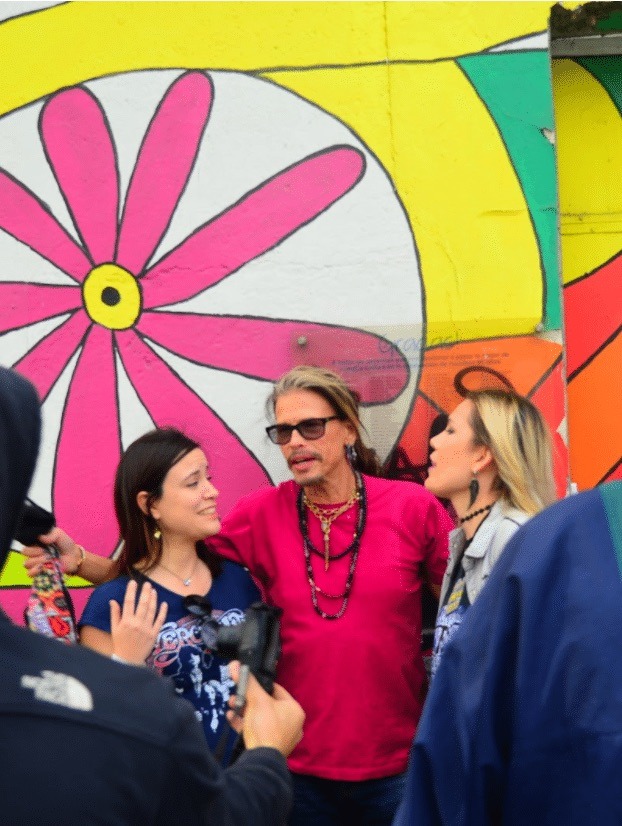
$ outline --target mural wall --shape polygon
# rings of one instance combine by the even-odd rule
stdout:
[[[568,420],[573,478],[582,490],[604,481],[622,478],[622,386],[618,380],[622,355],[620,331],[620,307],[622,294],[622,197],[619,184],[622,164],[619,148],[622,137],[622,57],[594,57],[574,60],[558,59],[553,61],[554,94],[558,141],[562,267],[564,287],[568,382]]]
[[[0,30],[3,77],[0,93],[0,360],[33,380],[43,401],[44,445],[31,493],[82,545],[108,556],[118,544],[110,491],[121,449],[153,425],[177,424],[205,444],[225,513],[242,494],[287,477],[280,455],[265,437],[265,401],[272,381],[298,362],[336,368],[360,393],[368,436],[393,474],[415,479],[426,459],[430,426],[459,400],[459,389],[508,382],[539,404],[556,435],[559,487],[566,489],[566,465],[552,101],[546,30],[549,5],[540,3],[481,3],[100,3],[8,4]],[[18,553],[12,555],[0,581],[2,605],[18,618],[27,585]],[[83,605],[84,582],[72,580],[77,606]]]

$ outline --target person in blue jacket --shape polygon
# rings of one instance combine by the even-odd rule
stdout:
[[[405,795],[394,826],[450,826],[527,825],[619,826],[622,822],[622,579],[622,483],[616,482],[570,498],[538,514],[511,539],[455,637],[448,644],[432,685],[411,754]]]

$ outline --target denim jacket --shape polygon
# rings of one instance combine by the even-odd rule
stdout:
[[[480,526],[464,555],[463,561],[466,591],[470,604],[476,599],[506,544],[516,531],[530,518],[528,514],[509,506],[500,499],[493,506],[488,516]],[[460,527],[449,533],[449,558],[441,589],[439,605],[443,605],[455,567],[459,562],[466,540],[464,529]]]

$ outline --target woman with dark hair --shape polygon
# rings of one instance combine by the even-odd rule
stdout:
[[[122,456],[115,478],[114,503],[124,547],[119,564],[122,575],[95,589],[81,617],[81,643],[115,659],[147,665],[173,680],[177,692],[194,704],[211,748],[215,748],[225,721],[226,705],[233,687],[225,662],[205,647],[198,619],[185,608],[185,597],[198,594],[209,599],[214,620],[229,626],[241,621],[247,608],[259,595],[247,572],[239,565],[224,560],[206,547],[204,540],[221,530],[216,501],[218,492],[211,482],[207,460],[199,445],[176,429],[157,429],[136,440]]]

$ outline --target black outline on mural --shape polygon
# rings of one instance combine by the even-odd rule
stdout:
[[[443,410],[438,403],[433,400],[423,391],[417,390],[416,396],[421,398],[430,406],[436,410],[438,414],[446,414],[447,411]]]
[[[606,340],[599,345],[597,349],[590,354],[585,361],[580,364],[571,374],[567,375],[567,383],[569,383],[603,351],[617,336],[622,330],[622,325],[619,325],[614,332],[610,334]],[[611,264],[622,256],[622,249],[589,272],[563,285],[563,292],[571,288],[576,284],[594,276],[597,277],[603,269]]]
[[[497,43],[478,53],[479,54],[506,54],[511,53],[513,54],[525,52],[536,52],[549,51],[549,48],[532,48],[532,47],[525,49],[510,49],[499,52],[491,51],[514,43],[519,43],[524,40],[541,35],[548,35],[548,30],[544,29],[522,35]]]
[[[572,381],[587,367],[619,336],[622,331],[622,325],[619,325],[613,333],[609,335],[605,341],[600,344],[596,350],[592,352],[584,362],[571,373],[567,375],[567,381],[568,385]]]
[[[609,469],[592,487],[596,487],[604,483],[606,483],[609,478],[617,469],[622,463],[622,457],[616,461]]]
[[[116,226],[115,243],[119,233],[119,199],[120,177],[116,145],[106,113],[98,98],[87,88],[82,83],[75,86],[65,88],[49,96],[42,107],[38,119],[38,131],[41,147],[50,170],[53,176],[79,239],[81,248],[83,252],[93,266],[97,266],[91,251],[82,234],[81,230],[65,192],[59,181],[47,150],[46,144],[43,138],[42,123],[48,104],[57,97],[67,91],[78,90],[85,92],[94,102],[101,115],[111,143],[111,147],[114,160],[114,171],[116,179],[116,209],[115,222]],[[57,218],[50,212],[53,218],[60,225]]]
[[[55,491],[57,476],[57,468],[59,453],[59,447],[65,426],[65,420],[68,406],[80,361],[83,357],[88,338],[95,324],[91,324],[85,333],[80,343],[72,355],[79,352],[78,358],[71,376],[68,387],[67,392],[63,401],[62,411],[52,469],[51,482],[51,492],[52,511],[56,513],[55,496]],[[118,380],[116,365],[116,361],[114,357],[114,331],[110,330],[111,338],[112,361],[114,378],[114,386],[115,400],[118,404],[117,394]],[[122,450],[120,417],[117,410],[117,414],[116,418],[119,454],[120,458]],[[56,381],[58,381],[63,371],[61,371]]]
[[[385,65],[389,64],[400,65],[408,63],[434,63],[446,60],[453,60],[472,55],[489,53],[496,54],[491,50],[543,34],[547,33],[546,29],[538,29],[485,47],[478,51],[427,59],[405,58],[354,63],[322,64],[307,66],[281,66],[251,69],[233,69],[229,67],[218,68],[210,67],[209,71],[234,71],[245,74],[256,73],[295,71],[304,71],[320,68],[336,69],[350,67],[356,68],[366,66]],[[20,18],[51,11],[58,8],[71,5],[67,0],[53,5],[15,15],[0,22],[1,25]],[[543,49],[530,49],[507,50],[516,52],[531,51],[543,51]]]
[[[121,231],[125,216],[128,198],[145,143],[149,137],[151,129],[162,107],[165,100],[175,85],[179,83],[190,74],[199,74],[207,79],[210,89],[211,97],[206,117],[197,141],[193,159],[187,174],[184,184],[172,209],[165,227],[140,273],[136,273],[135,277],[139,278],[144,274],[146,269],[151,269],[151,260],[160,245],[168,230],[181,200],[186,191],[190,179],[194,170],[204,136],[209,123],[216,95],[213,81],[208,72],[201,70],[188,70],[181,73],[170,84],[160,99],[148,124],[142,139],[128,183],[123,204],[121,208],[114,253],[114,261],[116,262]]]
[[[324,213],[351,191],[362,179],[365,173],[367,164],[365,156],[358,148],[344,144],[336,144],[317,151],[297,161],[266,179],[252,189],[246,192],[236,201],[198,227],[174,247],[165,253],[158,259],[148,265],[149,272],[163,264],[183,246],[206,228],[217,222],[223,216],[233,211],[250,197],[264,188],[271,183],[290,171],[300,166],[313,158],[325,155],[335,150],[348,149],[356,153],[361,157],[363,164],[360,174],[352,184],[339,196],[333,200],[323,209],[317,212],[309,219],[299,224],[275,243],[265,248],[262,252],[231,270],[214,282],[184,299],[177,299],[172,303],[193,298],[215,285],[221,283],[237,272],[245,265],[260,258],[268,252],[278,248],[283,242]]]
[[[532,398],[535,393],[539,390],[560,364],[563,364],[563,348],[562,351],[550,366],[545,372],[525,395],[529,398]]]
[[[0,331],[0,339],[6,334],[20,330],[25,330],[34,325],[67,314],[72,314],[84,308],[82,298],[80,298],[79,306],[75,307],[70,307],[58,312],[35,321],[32,321],[26,324],[8,328]],[[65,285],[14,281],[0,281],[0,288],[4,285],[40,287],[62,289],[74,289],[79,290],[79,285]]]
[[[324,70],[334,70],[352,68],[360,68],[399,65],[423,65],[455,61],[464,58],[486,55],[526,53],[530,52],[537,53],[548,50],[533,48],[509,50],[501,52],[490,51],[507,44],[545,33],[546,30],[539,30],[509,40],[496,43],[481,50],[451,55],[447,55],[431,58],[399,58],[371,61],[363,61],[347,63],[325,63],[296,66],[292,65],[282,65],[271,67],[263,67],[243,69],[219,68],[210,67],[209,71],[234,71],[246,74],[266,74],[292,72],[290,73]]]
[[[333,113],[326,110],[302,95],[283,86],[273,79],[259,76],[257,79],[271,84],[303,101],[317,110],[329,116],[342,125],[376,162],[379,168],[386,178],[391,188],[404,217],[411,238],[420,289],[421,301],[421,338],[422,344],[415,383],[415,388],[410,402],[407,407],[404,422],[395,440],[389,450],[387,456],[390,456],[398,445],[412,415],[416,399],[423,366],[427,328],[427,299],[421,261],[413,227],[410,218],[399,193],[392,178],[379,158],[362,139],[350,125]],[[409,383],[413,372],[409,362]],[[240,74],[249,74],[245,72],[236,72]]]
[[[360,328],[356,328],[345,325],[290,318],[285,319],[262,316],[231,314],[204,313],[181,311],[162,311],[157,309],[144,311],[153,315],[171,315],[177,318],[190,316],[205,319],[211,318],[265,322],[275,325],[284,324],[301,324],[342,330],[352,333],[362,333],[373,337],[379,341],[385,342],[400,360],[406,371],[406,382],[400,391],[394,396],[381,402],[361,402],[361,407],[368,408],[382,406],[396,401],[410,382],[412,373],[408,360],[395,344],[385,337]],[[273,379],[267,379],[252,373],[222,367],[197,361],[176,351],[136,328],[132,328],[146,341],[152,342],[174,356],[197,366],[221,372],[229,373],[251,379],[273,383],[277,380],[278,376]]]
[[[61,231],[71,242],[75,246],[79,246],[75,240],[64,226],[58,220],[49,207],[49,205],[38,196],[23,183],[2,167],[0,167],[0,174],[4,174],[14,183],[35,200],[41,207],[56,223]],[[68,277],[76,284],[80,285],[82,282],[69,273],[59,267],[56,263],[28,244],[20,239],[11,232],[2,227],[0,230],[20,243],[25,247],[31,250],[41,258],[47,261],[59,272]],[[94,267],[95,266],[87,249],[79,248]]]
[[[70,361],[80,350],[84,345],[87,336],[91,328],[93,323],[85,312],[83,306],[69,313],[64,313],[44,319],[46,321],[65,315],[69,316],[61,322],[42,338],[40,339],[15,362],[11,365],[12,369],[19,363],[53,335],[68,322],[79,312],[84,312],[87,319],[87,327],[80,337],[75,347],[58,372],[48,391],[40,400],[42,405],[52,391]],[[42,322],[35,322],[22,328],[14,328],[25,330],[37,323]]]
[[[271,478],[269,473],[250,447],[247,446],[240,438],[204,399],[196,393],[176,371],[171,365],[164,361],[161,357],[153,348],[146,337],[135,328],[131,330],[122,332],[133,332],[140,341],[145,346],[152,352],[154,357],[193,395],[197,398],[197,400],[209,410],[214,417],[220,421],[224,429],[229,432],[242,448],[246,452],[251,456],[264,473],[269,483],[272,483]],[[130,375],[120,349],[116,341],[116,337],[113,334],[113,349],[116,349],[124,369],[129,380]],[[153,422],[153,415],[147,406],[138,390],[130,379],[130,383],[139,399],[149,414]],[[119,432],[121,428],[120,416],[118,416]],[[120,409],[117,406],[117,415]],[[118,379],[115,386],[118,387]],[[161,347],[168,352],[167,348]],[[159,347],[163,346],[158,344]]]
[[[563,285],[563,290],[566,290],[570,288],[574,285],[592,276],[596,276],[606,267],[622,256],[622,248],[602,263],[597,265],[595,268],[572,280]]]
[[[502,131],[500,127],[486,103],[462,66],[456,60],[456,65],[467,81],[489,116],[507,155],[508,160],[525,203],[537,249],[542,285],[542,297],[540,323],[545,323],[548,293],[547,276],[541,246],[541,240],[537,230],[529,201],[524,190],[522,182],[513,162],[508,146],[505,141]],[[561,294],[560,296],[560,312],[561,310]],[[492,53],[493,58],[497,53]],[[508,53],[498,53],[503,55]],[[555,157],[552,162],[555,163]]]
[[[276,86],[282,91],[291,95],[303,101],[308,105],[328,116],[342,125],[376,162],[388,181],[404,217],[408,228],[413,246],[413,250],[418,273],[421,299],[421,311],[422,315],[421,326],[422,345],[413,395],[405,413],[404,422],[389,451],[389,456],[399,442],[412,414],[417,395],[417,389],[419,384],[423,362],[427,324],[427,307],[425,285],[422,275],[422,266],[413,228],[407,211],[392,179],[385,167],[378,157],[361,138],[350,125],[331,112],[322,108],[317,104],[301,95],[283,86],[275,80],[257,75],[268,70],[232,70],[227,68],[219,69],[210,68],[206,69],[196,69],[196,67],[177,67],[171,66],[153,68],[146,67],[142,69],[107,73],[84,80],[79,84],[62,87],[53,92],[54,96],[65,90],[73,89],[79,86],[83,88],[85,84],[109,77],[115,77],[125,74],[131,74],[137,72],[164,72],[179,71],[179,78],[190,71],[201,71],[209,77],[211,73],[216,72],[233,74],[254,77],[256,80]],[[340,148],[347,148],[357,152],[361,155],[363,162],[363,168],[361,174],[348,190],[335,200],[324,210],[318,213],[309,221],[302,224],[295,230],[282,238],[277,244],[264,251],[261,255],[268,251],[276,248],[288,237],[324,212],[348,193],[353,187],[357,185],[364,175],[368,163],[364,153],[358,147],[345,144],[338,144],[331,147],[327,147],[314,153],[284,169],[271,178],[264,181],[255,188],[246,193],[237,202],[209,220],[204,226],[211,222],[227,211],[231,209],[262,186],[274,179],[277,175],[287,171],[298,164],[307,159],[326,152],[331,149]],[[50,95],[44,95],[37,99],[0,115],[0,120],[21,110],[39,105],[44,106]],[[149,261],[146,267],[150,270],[159,264],[191,236],[186,239],[153,263]],[[60,227],[75,245],[76,241],[59,222]],[[413,370],[408,362],[409,383],[413,377]],[[36,200],[44,205],[51,216],[55,217],[44,203],[32,193]],[[417,63],[441,62],[437,61],[415,61]],[[383,60],[377,65],[388,65]],[[225,278],[237,271],[237,269],[229,273]],[[360,328],[351,327],[346,329],[356,330]],[[185,300],[200,294],[203,290],[193,296],[188,297]],[[17,183],[23,186],[18,180],[12,179]],[[193,235],[203,227],[198,227]],[[294,319],[286,319],[286,321],[297,321]],[[85,254],[89,257],[88,252],[84,249]],[[413,61],[402,61],[406,64]],[[375,64],[360,64],[364,66]],[[315,69],[324,67],[309,67]],[[13,178],[8,171],[6,174]],[[362,330],[362,332],[369,332],[369,330]],[[152,311],[157,308],[148,308]],[[347,67],[334,67],[338,69]],[[256,256],[253,261],[261,256]],[[443,62],[448,58],[442,58]],[[32,250],[39,255],[38,251]],[[293,69],[294,72],[300,69]],[[15,238],[20,243],[24,243]]]
[[[585,72],[589,74],[608,96],[617,112],[622,118],[622,110],[603,81],[590,69],[585,65],[582,59],[578,58],[567,58],[582,68]],[[605,57],[608,55],[603,55],[600,57]]]
[[[58,2],[53,5],[42,7],[37,9],[33,9],[5,18],[0,22],[0,27],[15,20],[41,13],[57,8],[61,6],[66,6],[70,5],[69,0],[65,0],[65,2]]]

